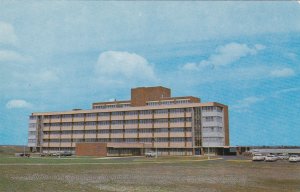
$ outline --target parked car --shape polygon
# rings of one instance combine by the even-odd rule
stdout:
[[[145,155],[147,157],[156,157],[157,155],[155,152],[151,151],[150,152],[146,152]]]
[[[252,161],[264,161],[265,160],[265,156],[259,153],[255,154],[254,154],[252,158]]]
[[[45,153],[40,153],[40,157],[44,157],[49,155]]]
[[[268,162],[273,162],[278,160],[278,157],[274,155],[268,155],[265,157],[265,161]]]
[[[18,157],[30,157],[30,154],[28,153],[15,153],[15,156]]]
[[[61,154],[59,155],[64,156],[72,156],[72,152],[68,151],[64,151],[59,153]]]
[[[279,160],[288,160],[289,159],[289,155],[285,154],[280,154],[277,156]]]
[[[300,157],[297,155],[291,155],[289,158],[289,162],[300,162]]]
[[[51,156],[72,156],[72,152],[68,151],[61,151],[59,152],[55,152],[48,154]]]
[[[57,152],[51,152],[50,151],[49,156],[59,156],[59,153]]]

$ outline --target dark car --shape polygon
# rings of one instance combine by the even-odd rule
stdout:
[[[68,151],[64,151],[60,153],[60,156],[72,156],[72,152]]]

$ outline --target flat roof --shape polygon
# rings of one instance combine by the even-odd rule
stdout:
[[[214,106],[227,107],[227,105],[215,102],[209,102],[205,103],[187,103],[179,104],[165,105],[145,106],[131,107],[119,108],[99,109],[78,110],[72,111],[74,110],[65,111],[57,112],[59,111],[49,112],[33,112],[32,115],[51,115],[70,114],[77,114],[88,113],[107,112],[111,112],[128,111],[147,110],[162,109],[166,109],[185,108],[197,107],[210,106]]]

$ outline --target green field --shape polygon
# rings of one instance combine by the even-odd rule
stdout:
[[[116,158],[110,159],[88,158],[48,158],[17,158],[7,154],[0,157],[0,192],[23,191],[49,192],[58,191],[115,191],[119,192],[132,191],[147,191],[151,192],[162,191],[176,191],[180,192],[185,191],[206,191],[211,192],[226,191],[264,191],[269,192],[290,191],[300,191],[300,163],[290,163],[286,161],[268,163],[264,162],[252,162],[248,160],[240,159],[217,159],[207,160],[207,158],[193,157],[173,157],[153,159],[147,159],[143,157]]]

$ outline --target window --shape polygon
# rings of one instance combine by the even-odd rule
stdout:
[[[28,139],[28,143],[35,143],[36,141],[36,139]]]
[[[140,122],[138,123],[143,124],[152,124],[153,120],[151,119],[142,119],[138,121]]]
[[[87,116],[85,117],[88,117],[93,118],[91,117],[96,117],[97,114],[93,113],[89,113],[85,115]]]
[[[112,128],[111,133],[115,133],[118,134],[123,133],[123,129],[113,129]]]
[[[84,124],[84,122],[74,122],[73,125],[76,126],[83,126]]]
[[[166,109],[162,109],[160,110],[155,110],[155,112],[153,113],[158,114],[164,114],[168,113],[168,110]]]
[[[29,119],[32,120],[36,120],[37,116],[30,116]]]
[[[154,119],[154,123],[168,123],[168,119]]]
[[[112,112],[112,116],[123,116],[124,114],[124,112]]]
[[[216,108],[215,106],[215,110],[218,112],[222,112],[222,107],[217,106]]]
[[[125,124],[137,124],[138,122],[138,120],[127,120],[126,119]]]
[[[109,130],[108,129],[105,129],[97,131],[101,134],[108,134],[109,132]]]
[[[147,143],[152,142],[152,138],[140,138],[140,142],[144,142],[146,143],[149,142]]]
[[[108,104],[107,103],[106,108],[116,108],[117,107],[116,104]]]
[[[97,142],[97,139],[95,138],[89,138],[85,139],[85,142]]]
[[[189,99],[179,99],[177,100],[176,101],[177,104],[182,104],[189,103]]]
[[[150,110],[144,110],[140,111],[140,114],[144,115],[151,114],[152,114],[152,111]]]
[[[154,142],[168,142],[170,140],[167,138],[154,138]]]
[[[206,126],[208,127],[203,127],[203,132],[207,133],[212,132],[217,132],[222,133],[223,131],[222,127],[214,126]]]
[[[173,132],[184,132],[185,131],[184,128],[171,128],[170,131]]]
[[[97,114],[100,116],[106,116],[104,117],[109,116],[110,116],[109,112],[102,112]]]
[[[70,114],[66,114],[62,115],[62,118],[72,118],[72,115]]]
[[[222,107],[216,106],[205,106],[201,108],[203,109],[202,110],[205,112],[222,112]]]
[[[138,114],[137,111],[128,111],[124,113],[127,115],[137,115]]]
[[[166,128],[157,128],[159,129],[154,129],[156,133],[168,132],[168,129]]]
[[[97,131],[95,130],[85,130],[85,134],[96,134]]]
[[[184,122],[184,118],[173,118],[169,120],[171,121],[169,122],[173,123],[177,123]]]
[[[98,142],[109,142],[109,139],[107,138],[98,138]]]
[[[180,108],[176,109],[170,109],[170,113],[184,113],[184,109],[183,108]]]
[[[65,131],[61,131],[61,134],[65,135],[72,134],[72,131],[70,130],[63,130]],[[59,134],[59,133],[58,132],[58,134]]]
[[[83,118],[84,116],[84,114],[74,114],[74,118]]]
[[[71,139],[61,139],[61,142],[71,142]]]
[[[162,100],[161,105],[170,105],[174,103],[174,101],[163,101]]]
[[[121,138],[114,138],[110,140],[113,142],[123,142],[123,139]]]
[[[63,126],[69,127],[72,126],[72,123],[70,122],[66,122],[62,123],[62,127]]]
[[[75,130],[74,129],[73,134],[84,134],[84,130]]]
[[[94,108],[97,109],[105,109],[106,108],[105,105],[95,105]]]
[[[52,114],[51,119],[60,119],[60,115],[53,115]]]
[[[221,143],[225,140],[221,137],[203,137],[203,141],[206,142],[216,142]]]
[[[222,117],[216,116],[205,116],[207,117],[203,117],[203,120],[207,122],[213,122],[214,121],[222,123]]]
[[[85,125],[88,126],[96,126],[96,122],[92,121],[93,122],[85,122]]]
[[[123,124],[123,121],[121,120],[115,120],[111,121],[111,124],[114,125],[118,125]]]
[[[191,122],[191,118],[171,118],[170,121],[172,123],[178,123],[186,121],[187,122]]]
[[[157,101],[150,101],[146,103],[148,104],[146,105],[152,106],[159,105],[159,102]]]
[[[152,129],[139,129],[139,132],[142,133],[152,133]]]
[[[125,142],[129,143],[133,142],[137,142],[137,139],[135,138],[127,138],[126,137]]]
[[[119,104],[118,107],[127,108],[125,107],[130,107],[131,106],[128,102],[128,104]]]
[[[101,125],[103,126],[104,125],[109,125],[110,123],[110,121],[99,121],[98,124],[98,125],[102,126]]]
[[[179,138],[176,137],[174,138],[170,138],[170,142],[185,142],[185,138],[177,137]]]
[[[60,127],[60,123],[51,123],[51,127]]]
[[[35,128],[36,127],[36,123],[29,123],[29,128]]]
[[[137,133],[137,129],[125,129],[125,133]]]
[[[214,116],[206,116],[208,117],[203,117],[203,120],[206,122],[212,122],[214,120],[213,117]]]

